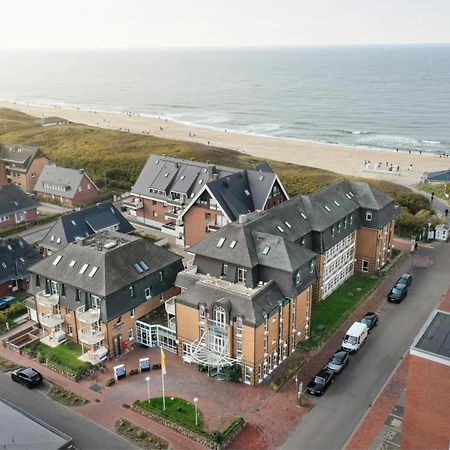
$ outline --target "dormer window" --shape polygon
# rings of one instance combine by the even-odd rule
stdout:
[[[314,273],[315,267],[315,260],[312,260],[310,264],[310,273]]]
[[[225,326],[226,324],[226,314],[225,310],[221,307],[220,306],[216,306],[214,309],[214,319],[217,325],[221,326]]]
[[[246,281],[246,275],[247,271],[245,268],[239,267],[238,266],[237,273],[237,278],[239,283],[245,283]]]
[[[295,281],[296,285],[299,285],[301,281],[301,272],[299,269],[296,273],[295,277]]]
[[[374,214],[370,211],[367,211],[366,214],[366,220],[368,221],[372,221],[373,215]]]

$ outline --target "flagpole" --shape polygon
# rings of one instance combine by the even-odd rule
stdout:
[[[166,408],[165,403],[165,392],[164,375],[164,371],[163,369],[161,373],[162,377],[162,388],[163,404],[163,410],[164,412]]]

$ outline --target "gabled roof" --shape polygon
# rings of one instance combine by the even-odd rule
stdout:
[[[39,150],[38,146],[34,145],[24,145],[0,144],[0,160],[11,164],[14,168],[14,164],[17,164],[23,168],[27,168]]]
[[[150,190],[164,192],[163,196],[168,195],[171,191],[186,195],[189,199],[194,196],[205,186],[203,185],[212,180],[216,177],[220,178],[238,171],[238,169],[236,169],[204,163],[157,155],[151,155],[147,161],[132,189],[133,194],[146,196],[156,194]]]
[[[73,199],[76,194],[83,177],[88,175],[82,170],[70,169],[53,165],[46,165],[42,171],[40,176],[35,186],[34,190],[39,193],[48,194],[54,194],[66,198]],[[95,184],[91,181],[95,190],[96,188]],[[46,187],[47,183],[50,187]]]
[[[32,209],[37,208],[38,203],[27,194],[20,189],[17,185],[11,183],[6,185],[0,185],[0,214],[2,216],[20,212]]]
[[[22,239],[23,238],[14,238],[0,239],[0,284],[16,279],[20,279],[26,277],[29,273],[28,268],[41,259],[40,253]]]
[[[258,324],[264,319],[265,315],[269,313],[279,305],[285,298],[275,282],[270,282],[265,285],[246,294],[238,294],[227,289],[223,289],[218,286],[213,286],[197,280],[196,284],[177,296],[177,303],[186,304],[196,308],[200,303],[204,304],[209,308],[218,303],[225,306],[232,321],[237,315],[243,316],[244,321],[251,324]]]
[[[107,296],[124,288],[156,272],[163,270],[179,271],[182,266],[182,257],[141,238],[112,231],[103,231],[87,238],[83,241],[72,243],[53,255],[44,259],[30,268],[30,271],[45,277],[103,297]],[[139,271],[133,266],[139,261],[144,261],[148,269]]]
[[[40,244],[41,247],[56,251],[60,250],[68,244],[75,241],[76,237],[85,237],[93,235],[94,233],[117,225],[117,231],[126,234],[130,233],[135,230],[132,226],[110,201],[95,206],[63,215],[58,220],[47,233]]]

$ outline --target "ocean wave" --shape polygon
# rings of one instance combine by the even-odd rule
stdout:
[[[336,130],[332,130],[340,133],[356,135],[360,135],[375,134],[375,133],[369,131],[363,130],[350,130],[342,129],[338,129]]]
[[[421,140],[422,143],[427,144],[436,145],[441,144],[441,141],[429,140]]]

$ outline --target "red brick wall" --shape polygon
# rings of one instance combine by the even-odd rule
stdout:
[[[164,217],[165,212],[171,209],[167,207],[164,207],[164,203],[161,201],[155,201],[155,204],[153,204],[154,201],[150,199],[142,199],[144,207],[137,211],[137,215],[146,219],[147,220],[151,220],[162,223],[166,223],[168,222]],[[154,217],[154,212],[158,216]]]
[[[13,213],[9,215],[9,220],[4,221],[0,222],[0,229],[5,229],[16,225],[16,215],[17,214]],[[19,223],[20,224],[36,220],[37,216],[37,212],[36,208],[34,208],[27,211],[26,210],[26,215],[25,220]]]
[[[287,200],[283,193],[281,193],[278,195],[268,199],[266,203],[266,205],[264,209],[269,209]]]
[[[410,355],[408,367],[408,377],[406,393],[405,412],[403,425],[401,449],[443,449],[448,450],[450,437],[450,366],[419,357],[414,355]]]
[[[93,182],[89,180],[89,179],[85,174],[80,182],[80,186],[82,190],[81,192],[77,191],[75,196],[72,200],[72,205],[75,206],[86,204],[93,203],[98,200],[99,193]],[[90,185],[90,189],[88,189],[88,185]]]
[[[205,237],[208,234],[206,230],[209,223],[216,223],[217,216],[223,216],[222,212],[214,210],[212,210],[205,206],[195,204],[187,211],[183,218],[184,227],[185,245],[190,246],[196,243]],[[210,218],[206,219],[205,214],[210,214]]]

